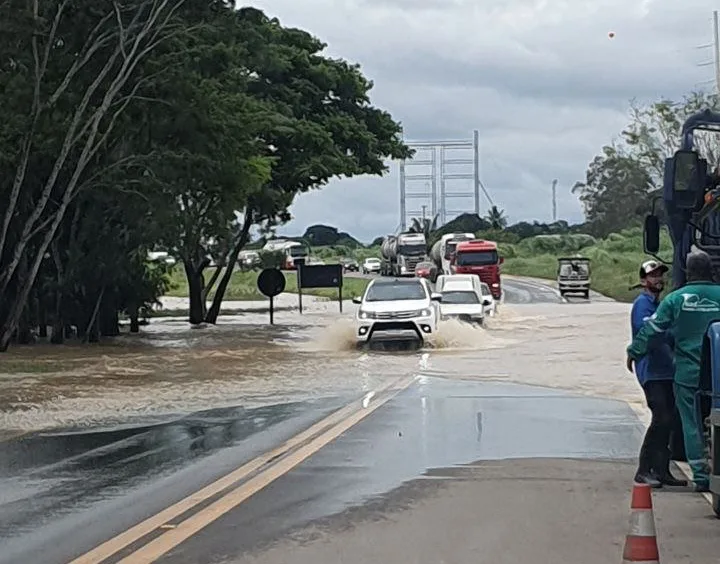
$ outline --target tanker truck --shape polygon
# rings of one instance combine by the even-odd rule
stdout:
[[[430,255],[431,260],[436,264],[441,274],[448,275],[452,274],[450,267],[452,259],[458,243],[465,241],[469,241],[475,238],[474,234],[470,233],[454,233],[444,235],[432,247]]]
[[[382,244],[381,249],[382,262],[381,265],[381,275],[386,276],[414,276],[416,265],[424,260],[427,252],[427,245],[424,233],[413,233],[407,232],[396,235],[390,235],[385,238]]]
[[[694,134],[697,130],[720,134],[720,113],[704,110],[689,117],[682,126],[680,148],[673,156],[665,160],[663,193],[652,201],[652,213],[645,218],[644,233],[644,251],[671,267],[673,289],[681,287],[686,283],[685,265],[687,256],[695,247],[711,255],[716,283],[720,280],[718,269],[720,262],[720,175],[709,173],[707,160],[702,158],[694,146]],[[706,437],[710,471],[710,491],[713,512],[720,518],[720,316],[707,327],[703,342],[700,375],[700,391],[696,398],[696,406],[700,414],[698,430]],[[660,218],[654,213],[657,200],[663,201],[667,227],[673,247],[672,261],[667,262],[657,256],[660,249]],[[679,444],[673,451],[673,458],[677,460],[686,459],[682,448]]]

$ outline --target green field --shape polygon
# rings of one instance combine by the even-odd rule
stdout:
[[[268,299],[258,291],[257,286],[258,271],[234,271],[224,296],[224,300],[240,300],[245,301]],[[182,268],[174,268],[171,277],[171,288],[165,295],[173,297],[188,297],[188,291],[187,280]],[[350,299],[363,293],[369,280],[359,278],[345,277],[343,281],[343,298]],[[302,294],[324,297],[333,299],[337,298],[338,293],[336,289],[305,289]],[[284,272],[286,280],[286,292],[297,293],[297,280],[295,272]],[[205,278],[208,282],[213,273],[213,269],[209,268],[205,273]],[[209,299],[214,298],[214,293],[210,292]]]

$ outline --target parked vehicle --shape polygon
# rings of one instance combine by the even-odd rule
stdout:
[[[443,275],[438,278],[437,289],[441,296],[440,308],[443,319],[454,318],[481,325],[484,323],[486,307],[490,304],[489,300],[483,298],[480,279],[475,275]]]
[[[363,274],[379,274],[381,270],[381,260],[377,258],[372,257],[364,260],[362,265],[361,270]]]
[[[416,266],[425,259],[427,248],[426,239],[424,233],[415,233],[408,232],[397,235],[391,235],[386,237],[381,246],[382,261],[381,272],[382,276],[414,276]]]
[[[283,270],[297,270],[297,262],[301,261],[307,261],[309,254],[309,250],[307,246],[301,242],[282,239],[275,239],[267,242],[262,250],[266,252],[283,252],[285,256],[282,267]]]
[[[246,250],[239,253],[237,262],[239,267],[243,270],[250,270],[260,265],[261,260],[258,251]]]
[[[476,275],[489,286],[494,299],[501,300],[502,294],[500,267],[504,260],[498,253],[496,241],[473,240],[458,243],[455,254],[452,260],[451,269],[455,274],[472,274]]]
[[[585,299],[589,299],[591,279],[590,278],[590,259],[582,257],[560,257],[558,261],[557,280],[559,293],[562,296],[569,293],[577,293],[582,294]]]
[[[356,316],[356,341],[359,346],[377,343],[400,342],[412,343],[421,347],[427,338],[435,333],[440,315],[438,303],[440,296],[433,293],[430,283],[425,278],[397,279],[375,278],[369,284],[362,298],[356,297],[352,301],[360,306]]]
[[[341,262],[344,272],[358,272],[360,267],[357,261],[353,259],[343,259]]]

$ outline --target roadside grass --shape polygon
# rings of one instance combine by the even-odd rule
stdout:
[[[615,234],[590,246],[564,254],[585,256],[591,260],[591,289],[618,301],[631,302],[639,291],[628,288],[637,283],[640,264],[651,257],[642,252],[643,245],[641,231],[633,230],[622,234]],[[564,252],[535,254],[531,255],[523,253],[521,245],[514,245],[517,256],[506,258],[502,271],[508,274],[555,280],[557,271],[557,257],[563,256]],[[669,239],[663,234],[661,257],[668,257],[671,247]]]
[[[241,271],[235,270],[233,274],[224,296],[224,300],[241,301],[261,301],[267,299],[257,288],[258,271]],[[171,287],[166,295],[170,297],[189,297],[187,280],[181,268],[174,268],[171,274]],[[350,299],[363,293],[370,280],[360,278],[344,277],[343,282],[343,299]],[[336,300],[338,293],[336,288],[305,289],[302,294],[328,298]],[[285,293],[298,293],[296,273],[284,271],[286,282]],[[205,277],[208,281],[213,274],[213,269],[209,268],[205,273]],[[209,299],[214,298],[214,292],[210,292]]]

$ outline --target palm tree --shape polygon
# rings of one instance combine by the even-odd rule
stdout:
[[[505,228],[508,224],[508,220],[506,216],[504,210],[500,210],[497,206],[493,205],[488,212],[486,216],[487,221],[491,224],[491,228],[494,230],[500,230]]]
[[[431,249],[431,240],[432,236],[438,227],[438,214],[433,218],[413,218],[409,231],[412,233],[422,233],[425,237],[427,248],[427,252],[429,253]]]

